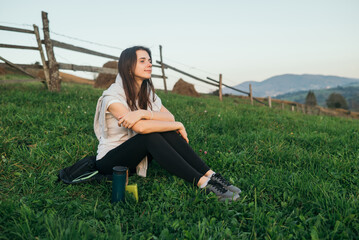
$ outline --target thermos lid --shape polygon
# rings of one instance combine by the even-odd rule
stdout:
[[[126,172],[128,168],[123,166],[117,166],[113,167],[113,173],[116,174],[126,174]]]

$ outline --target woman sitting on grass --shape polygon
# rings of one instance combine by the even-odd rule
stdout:
[[[209,168],[191,148],[184,125],[180,122],[175,121],[174,117],[162,104],[160,98],[156,95],[151,79],[152,66],[150,49],[140,46],[136,46],[124,50],[119,59],[117,81],[104,91],[97,104],[94,125],[94,129],[99,142],[97,154],[96,169],[103,174],[112,174],[113,166],[125,166],[132,170],[136,169],[137,175],[146,176],[148,160],[153,158],[167,171],[189,182],[194,184],[208,192],[214,192],[220,200],[238,200],[241,190],[231,184],[220,175]]]

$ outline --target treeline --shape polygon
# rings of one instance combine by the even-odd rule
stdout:
[[[355,86],[345,87],[337,86],[339,87],[328,89],[324,89],[314,90],[310,91],[315,95],[316,100],[316,104],[320,106],[332,108],[342,108],[347,109],[353,111],[359,111],[359,86]],[[279,96],[275,97],[277,99],[286,100],[300,103],[305,104],[307,99],[308,91],[299,91],[297,92],[284,94]],[[334,107],[338,105],[332,104],[339,101],[341,107]],[[331,94],[335,94],[330,99],[329,98]],[[337,100],[341,98],[344,99]]]
[[[348,106],[348,104],[344,97],[340,94],[334,92],[330,94],[326,101],[326,104],[328,108],[334,108],[349,109]],[[310,106],[316,106],[317,104],[316,96],[315,95],[313,91],[309,91],[306,97],[305,104],[305,105]]]

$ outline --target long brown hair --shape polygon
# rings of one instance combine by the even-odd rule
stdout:
[[[136,89],[134,76],[134,72],[136,67],[137,61],[137,57],[136,50],[142,50],[146,51],[152,60],[151,52],[148,48],[141,46],[135,46],[130,48],[125,49],[121,54],[118,63],[118,71],[122,79],[124,89],[126,96],[126,100],[128,105],[132,111],[140,109],[146,109],[149,107],[152,111],[152,105],[150,99],[150,93],[152,90],[153,96],[153,101],[155,101],[155,90],[151,78],[144,80],[137,95],[135,89]],[[138,107],[136,104],[136,99],[138,99]]]

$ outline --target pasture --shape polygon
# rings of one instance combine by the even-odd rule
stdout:
[[[107,182],[66,185],[56,181],[58,170],[72,164],[86,155],[95,155],[98,142],[93,131],[93,118],[97,100],[103,91],[90,86],[63,83],[61,93],[52,93],[44,90],[43,84],[29,83],[0,85],[0,165],[0,239],[357,239],[359,235],[359,150],[359,121],[351,119],[305,115],[299,113],[249,105],[246,100],[225,97],[223,103],[213,96],[194,98],[159,92],[162,102],[187,129],[191,146],[214,170],[221,173],[242,189],[241,199],[232,203],[220,202],[212,195],[206,195],[190,184],[165,172],[154,162],[150,167],[147,178],[132,176],[128,182],[139,184],[139,203],[129,196],[124,204],[111,205],[111,183]]]

